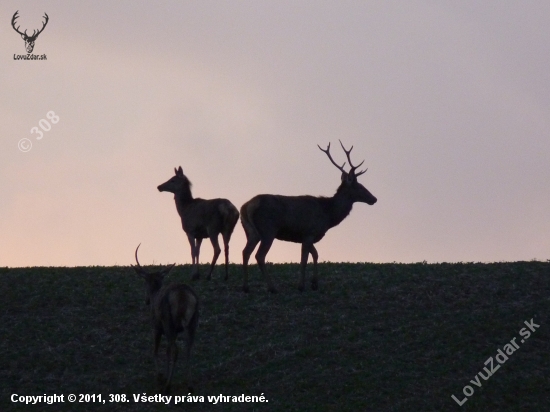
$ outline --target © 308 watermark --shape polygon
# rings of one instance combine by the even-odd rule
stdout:
[[[513,354],[520,346],[516,341],[517,337],[515,337],[501,349],[498,349],[495,358],[497,362],[496,366],[492,356],[487,359],[484,363],[484,365],[488,365],[490,369],[485,366],[483,370],[485,374],[481,371],[478,372],[473,380],[469,382],[478,387],[482,386],[481,376],[485,382],[509,359],[509,355]],[[533,318],[529,321],[523,321],[527,328],[522,328],[519,332],[522,338],[520,343],[524,343],[531,335],[534,332],[541,326],[533,322]],[[463,389],[464,398],[460,400],[454,394],[450,397],[460,406],[467,402],[469,397],[471,397],[474,393],[474,387],[466,384]]]
[[[36,140],[40,140],[44,137],[44,132],[50,131],[52,127],[52,124],[57,124],[61,118],[52,111],[48,111],[45,117],[49,120],[44,119],[40,119],[38,123],[39,127],[35,127],[31,128],[30,133],[33,134],[37,134]],[[18,141],[18,146],[19,150],[23,152],[29,152],[32,148],[32,142],[29,138],[24,138]]]

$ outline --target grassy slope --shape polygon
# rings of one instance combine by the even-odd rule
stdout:
[[[256,267],[251,270],[251,294],[240,292],[241,266],[232,266],[228,283],[220,279],[222,271],[218,268],[213,280],[192,283],[202,299],[202,311],[194,355],[193,368],[195,395],[266,395],[269,404],[203,404],[170,406],[146,404],[59,404],[51,407],[15,405],[8,400],[12,392],[25,395],[84,393],[121,394],[156,393],[151,352],[152,340],[142,281],[127,267],[0,269],[0,410],[177,410],[384,411],[541,411],[550,409],[550,263],[522,262],[485,264],[320,264],[320,291],[297,292],[298,264],[268,266],[281,293],[269,296]],[[479,389],[468,382],[483,368],[485,360],[511,340],[531,317],[540,326],[495,374]],[[173,395],[187,395],[181,358],[173,380]],[[167,280],[172,282],[190,279],[190,266],[177,266]],[[476,392],[461,408],[451,398],[452,393],[462,400],[462,388],[469,383]]]

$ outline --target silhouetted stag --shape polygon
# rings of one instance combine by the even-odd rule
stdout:
[[[187,382],[191,391],[190,356],[199,319],[199,299],[192,288],[184,284],[174,284],[163,286],[163,278],[168,274],[175,264],[156,272],[148,273],[141,266],[138,259],[139,244],[135,252],[136,266],[131,265],[139,275],[145,280],[146,288],[146,304],[150,304],[153,330],[154,334],[154,358],[158,381],[162,383],[163,377],[159,367],[158,356],[158,351],[161,338],[164,333],[168,342],[167,349],[167,359],[166,378],[163,389],[163,393],[169,392],[178,352],[176,341],[178,333],[184,332],[186,339],[186,360]]]
[[[215,199],[207,200],[199,198],[193,198],[191,191],[191,183],[180,167],[174,170],[176,175],[158,187],[159,192],[173,192],[177,210],[181,218],[183,229],[190,243],[193,267],[193,274],[192,279],[196,280],[200,277],[198,264],[201,243],[204,238],[209,238],[214,248],[214,253],[207,279],[210,280],[215,265],[221,251],[218,241],[218,234],[222,234],[224,244],[225,262],[225,280],[228,280],[228,268],[229,242],[233,231],[239,217],[239,213],[236,207],[227,199]]]
[[[326,232],[331,228],[339,224],[350,212],[354,202],[361,202],[373,205],[378,200],[366,188],[357,181],[357,177],[366,172],[366,169],[356,174],[356,169],[362,165],[364,161],[354,167],[349,156],[353,146],[347,151],[340,142],[351,168],[349,172],[344,171],[345,162],[341,167],[333,160],[330,154],[330,142],[326,150],[318,146],[328,157],[333,164],[342,172],[341,183],[333,197],[294,196],[287,196],[263,194],[256,196],[244,204],[240,211],[242,224],[246,234],[247,242],[243,252],[243,267],[244,273],[243,292],[249,292],[248,279],[248,262],[251,254],[258,243],[261,243],[255,256],[260,269],[267,282],[268,290],[273,293],[277,291],[265,267],[265,258],[274,240],[278,239],[302,244],[301,261],[301,275],[298,289],[303,292],[305,284],[305,272],[309,253],[313,257],[314,271],[311,284],[313,290],[318,290],[317,264],[318,254],[314,244],[323,238]]]

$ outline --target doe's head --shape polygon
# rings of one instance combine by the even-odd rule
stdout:
[[[180,165],[178,169],[174,168],[175,175],[167,181],[156,188],[161,192],[170,192],[176,194],[176,193],[189,192],[190,195],[190,190],[192,185],[188,178],[184,174]]]

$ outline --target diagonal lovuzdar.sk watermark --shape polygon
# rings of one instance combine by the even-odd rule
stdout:
[[[467,402],[469,397],[470,397],[475,393],[474,386],[479,388],[483,385],[480,376],[486,382],[509,358],[520,346],[516,341],[517,337],[514,337],[510,342],[504,345],[502,349],[499,348],[494,358],[491,356],[484,362],[485,368],[477,373],[473,380],[469,380],[472,385],[465,385],[463,389],[464,398],[460,400],[455,395],[451,395],[452,399],[460,406]],[[520,343],[524,343],[531,335],[534,332],[541,326],[537,324],[535,324],[533,318],[529,321],[524,321],[524,324],[528,327],[520,329],[519,333],[522,338]],[[496,359],[497,364],[495,365],[494,359]]]

